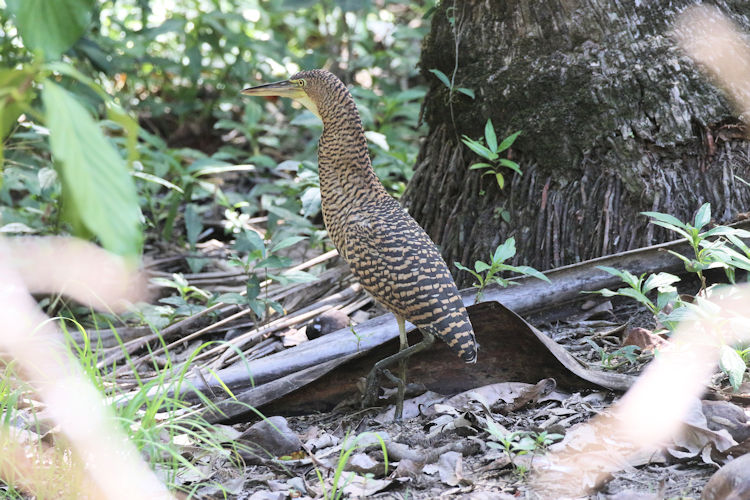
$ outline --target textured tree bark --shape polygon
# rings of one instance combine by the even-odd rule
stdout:
[[[440,246],[446,261],[472,265],[475,260],[487,260],[493,249],[508,237],[515,236],[518,252],[515,262],[546,269],[675,238],[665,230],[651,225],[640,212],[648,210],[667,212],[683,220],[691,219],[702,203],[710,202],[716,222],[729,222],[748,209],[750,190],[734,176],[750,179],[750,143],[744,139],[744,128],[723,96],[676,47],[670,33],[674,19],[692,0],[634,2],[627,0],[443,0],[433,15],[431,32],[423,44],[421,71],[432,84],[425,101],[424,115],[430,129],[403,199],[406,207]],[[480,138],[487,118],[491,118],[500,137],[523,130],[510,153],[523,169],[523,176],[505,169],[506,187],[500,191],[494,179],[468,167],[479,159],[459,141],[462,135]],[[750,2],[719,0],[714,2],[744,28],[750,31]],[[471,88],[477,96],[474,100],[441,84],[429,70],[439,69],[451,78],[455,70],[454,87]],[[457,281],[468,285],[471,277],[461,272]]]

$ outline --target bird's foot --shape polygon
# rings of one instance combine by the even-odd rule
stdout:
[[[370,372],[367,377],[362,398],[362,407],[366,408],[378,406],[380,398],[380,387],[378,383],[381,375],[396,385],[397,389],[395,413],[394,414],[394,420],[401,420],[403,412],[403,404],[406,387],[405,381],[401,377],[394,375],[389,369],[375,366]]]
[[[399,421],[402,419],[405,390],[406,385],[404,379],[393,374],[388,370],[383,370],[383,375],[391,381],[396,384],[398,390],[397,395],[396,403],[394,413],[394,421]]]
[[[378,385],[379,374],[382,372],[381,368],[376,365],[369,373],[366,379],[365,386],[362,397],[362,407],[365,408],[376,406],[378,401],[380,388]]]

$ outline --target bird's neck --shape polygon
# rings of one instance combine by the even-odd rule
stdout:
[[[367,143],[359,114],[351,96],[346,90],[346,94],[333,105],[327,108],[328,113],[323,115],[323,132],[320,139],[318,152],[321,189],[321,195],[324,199],[328,196],[343,195],[349,198],[355,192],[358,198],[366,198],[386,192],[372,168]]]

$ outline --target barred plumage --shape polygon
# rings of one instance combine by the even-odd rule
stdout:
[[[324,127],[319,143],[319,169],[323,217],[331,240],[364,288],[393,313],[401,316],[419,328],[443,340],[466,362],[474,362],[477,354],[474,332],[453,279],[436,246],[425,232],[414,220],[387,192],[376,176],[372,167],[360,117],[350,92],[336,76],[322,69],[296,73],[290,80],[305,80],[307,92],[315,102]]]
[[[470,321],[452,277],[437,248],[425,232],[385,189],[372,168],[361,120],[350,92],[336,76],[323,69],[299,72],[286,81],[247,89],[243,92],[250,95],[280,95],[296,99],[320,117],[323,122],[323,131],[319,143],[319,172],[323,218],[331,240],[364,288],[398,317],[408,320],[425,334],[440,338],[466,362],[476,362],[477,345]]]

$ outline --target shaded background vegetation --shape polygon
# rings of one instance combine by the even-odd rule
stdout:
[[[144,241],[147,256],[183,255],[182,272],[197,272],[212,267],[198,247],[215,239],[227,245],[214,262],[227,262],[250,275],[249,294],[258,295],[255,269],[276,269],[279,273],[293,264],[292,259],[271,253],[306,239],[305,246],[326,249],[317,176],[316,146],[321,124],[310,112],[287,100],[246,99],[238,93],[246,86],[283,79],[301,69],[328,68],[352,87],[366,128],[375,170],[389,190],[397,197],[403,193],[419,149],[421,104],[426,88],[417,68],[421,41],[427,32],[434,2],[351,1],[155,0],[64,0],[51,5],[41,0],[0,0],[0,107],[3,161],[0,170],[0,234],[72,234],[100,240],[107,249],[136,254]],[[180,298],[163,298],[160,306],[146,315],[153,326],[164,326],[179,316],[196,312],[196,298],[203,306],[232,297],[201,294],[177,277],[157,285],[180,290]],[[118,220],[128,194],[134,181],[141,213]],[[103,164],[97,153],[112,148],[118,153]],[[119,170],[118,162],[132,180],[102,175]],[[251,303],[260,317],[267,313],[267,304]],[[146,228],[141,238],[123,228],[131,226]],[[81,105],[77,114],[67,111],[64,105]],[[267,217],[249,231],[248,222]],[[298,273],[292,279],[314,279]],[[108,243],[132,240],[133,244]]]
[[[186,204],[196,203],[193,225],[224,217],[224,210],[251,216],[265,211],[264,202],[310,218],[320,228],[316,193],[315,139],[320,128],[313,116],[286,101],[263,102],[240,97],[239,92],[244,86],[285,78],[299,69],[325,67],[337,73],[345,82],[357,84],[354,90],[369,135],[376,171],[396,195],[402,192],[417,152],[419,103],[424,94],[416,68],[420,42],[425,33],[429,2],[352,1],[296,1],[274,2],[230,0],[171,1],[167,0],[67,1],[85,20],[87,11],[91,15],[82,36],[60,58],[99,84],[140,126],[135,154],[128,154],[124,134],[114,122],[100,123],[137,176],[139,198],[151,239],[187,238],[182,215]],[[0,228],[7,233],[43,233],[67,231],[59,204],[61,189],[49,154],[46,133],[34,115],[41,108],[37,91],[2,145],[5,157],[0,175]],[[0,55],[3,68],[25,68],[43,59],[25,46],[13,14],[14,2],[0,3]],[[105,118],[104,103],[89,85],[53,72],[51,77],[66,88],[97,117]]]

